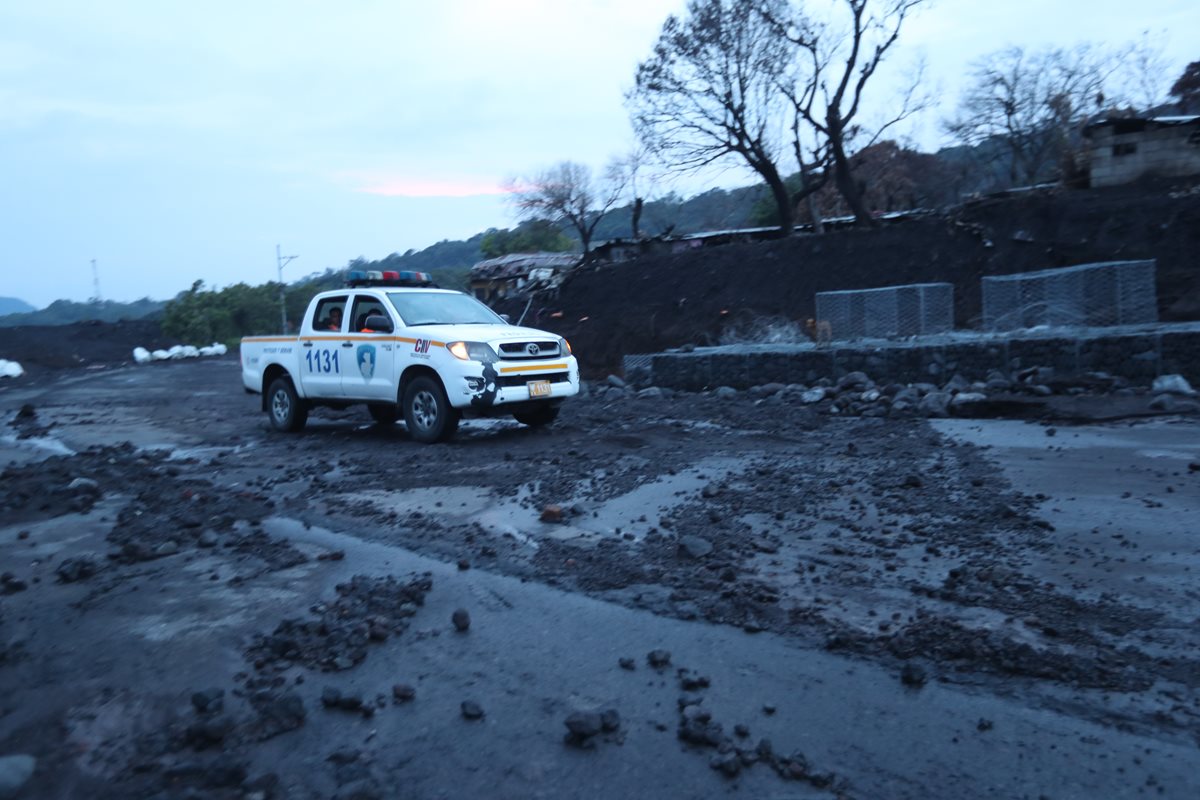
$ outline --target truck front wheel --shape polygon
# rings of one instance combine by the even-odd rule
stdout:
[[[268,413],[272,427],[279,431],[296,432],[304,428],[308,415],[308,408],[298,396],[290,379],[281,377],[273,381],[268,390]]]
[[[462,413],[450,406],[443,389],[439,382],[428,376],[422,375],[413,379],[406,388],[402,404],[406,424],[411,437],[419,442],[430,443],[444,441],[453,436],[457,429]]]

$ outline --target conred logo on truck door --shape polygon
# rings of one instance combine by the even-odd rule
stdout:
[[[364,380],[370,380],[373,376],[375,370],[376,360],[376,348],[372,345],[361,345],[357,348],[356,357],[360,372]]]

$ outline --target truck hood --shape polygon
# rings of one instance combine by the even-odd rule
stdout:
[[[521,326],[505,325],[472,324],[470,325],[430,325],[409,327],[404,331],[442,342],[463,341],[485,342],[494,344],[509,341],[543,341],[560,339],[559,335],[540,330]]]

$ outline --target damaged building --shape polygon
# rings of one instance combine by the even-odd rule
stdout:
[[[1200,175],[1200,115],[1186,116],[1166,116],[1108,119],[1089,125],[1083,132],[1089,143],[1091,186],[1098,187],[1121,185],[1147,176],[1176,177]]]
[[[525,253],[506,255],[476,263],[469,272],[469,284],[471,293],[478,299],[484,302],[525,294],[533,290],[557,287],[566,272],[580,263],[581,258],[578,254],[564,253]]]

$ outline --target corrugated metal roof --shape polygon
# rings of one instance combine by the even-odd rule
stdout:
[[[475,278],[515,277],[527,274],[530,270],[539,268],[568,269],[578,264],[581,259],[581,255],[568,253],[517,253],[477,262],[470,270],[470,277]]]

